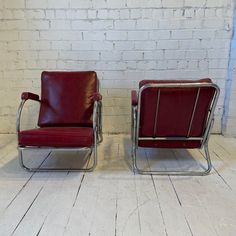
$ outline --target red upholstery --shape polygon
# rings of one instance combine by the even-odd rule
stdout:
[[[44,71],[41,76],[42,83],[41,104],[38,124],[40,127],[77,126],[83,126],[92,127],[93,97],[94,93],[96,93],[98,89],[98,84],[96,72],[91,71],[85,72],[48,72]]]
[[[23,100],[27,100],[30,99],[32,100],[39,101],[39,96],[36,94],[35,94],[28,92],[23,92],[21,96],[22,101]]]
[[[97,92],[98,93],[94,93],[93,95],[93,99],[94,101],[98,101],[102,100],[102,95],[101,94]]]
[[[131,92],[131,100],[132,106],[133,106],[137,105],[138,101],[137,95],[137,91],[133,90]]]
[[[140,127],[139,136],[146,137],[186,137],[187,135],[193,109],[198,89],[199,88],[149,88],[143,90],[141,98]],[[191,129],[189,136],[192,137],[200,137],[203,135],[207,118],[208,112],[215,90],[213,87],[205,87],[200,89],[200,92]],[[148,141],[139,141],[139,146],[153,147],[184,148],[193,148],[200,147],[201,145],[200,141]],[[196,83],[194,82],[203,83],[211,83],[211,80],[207,79],[202,80],[188,81],[157,81],[149,80],[140,82],[140,86],[150,83]],[[156,130],[154,130],[157,104],[157,96],[159,89],[160,89],[160,99],[156,123]]]
[[[88,127],[84,128],[78,127],[46,127],[44,128],[40,128],[22,131],[18,133],[19,146],[34,146],[57,147],[90,147],[93,145],[94,141],[93,133],[93,129]]]

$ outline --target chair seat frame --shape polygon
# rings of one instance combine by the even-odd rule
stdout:
[[[219,87],[215,84],[211,83],[196,83],[167,83],[163,84],[153,83],[145,84],[139,89],[138,94],[137,104],[132,105],[132,115],[131,119],[132,121],[131,128],[132,150],[132,159],[133,171],[144,175],[148,174],[157,175],[167,175],[200,176],[209,174],[212,168],[212,165],[208,148],[208,143],[211,130],[213,126],[214,120],[214,113],[218,99],[220,91]],[[201,137],[189,137],[191,136],[183,137],[140,137],[139,134],[140,119],[141,103],[142,92],[146,89],[151,88],[198,88],[198,95],[201,88],[205,87],[211,87],[215,88],[215,92],[208,112],[208,116],[203,134]],[[150,140],[154,141],[161,140],[188,141],[193,140],[198,140],[202,143],[200,149],[204,149],[205,156],[204,157],[207,162],[207,167],[202,170],[169,170],[145,170],[138,167],[137,160],[137,151],[139,147],[138,142],[142,140]],[[191,119],[190,126],[194,116],[194,112],[196,107],[198,96],[197,96],[194,107]],[[191,128],[189,126],[189,131]]]
[[[93,146],[89,147],[83,147],[75,148],[65,147],[61,148],[49,147],[23,146],[19,146],[18,144],[19,160],[21,167],[29,171],[33,171],[33,172],[37,171],[41,172],[46,171],[78,171],[89,172],[94,170],[97,164],[97,145],[102,142],[103,138],[102,131],[102,104],[101,100],[97,100],[99,101],[94,101],[93,110],[93,130],[94,142]],[[58,151],[58,152],[65,151],[74,151],[74,152],[78,151],[87,150],[85,157],[89,161],[93,152],[93,161],[92,166],[83,168],[51,168],[41,167],[42,165],[49,156],[50,154],[48,155],[38,167],[29,167],[24,163],[24,159],[23,152],[26,150],[39,150],[39,149],[43,150]],[[17,133],[19,133],[20,132],[21,120],[22,111],[25,103],[28,99],[22,99],[22,100],[19,106],[17,114],[16,127]],[[37,100],[38,103],[42,102],[39,100]]]

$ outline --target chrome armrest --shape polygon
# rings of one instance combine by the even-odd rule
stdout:
[[[101,100],[97,101],[94,101],[93,114],[93,124],[94,136],[96,133],[96,138],[98,143],[101,143],[103,139],[102,132],[102,104]]]
[[[20,132],[20,128],[21,116],[24,105],[27,100],[30,100],[28,99],[22,99],[20,104],[18,108],[16,119],[16,130],[18,134]],[[31,100],[36,101],[40,103],[42,101],[38,100],[30,99]]]

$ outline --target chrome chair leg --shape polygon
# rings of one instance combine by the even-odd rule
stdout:
[[[132,145],[132,155],[133,167],[134,171],[140,174],[145,175],[151,175],[149,174],[156,175],[168,175],[194,176],[201,176],[208,175],[210,172],[212,168],[211,160],[210,157],[208,149],[208,144],[206,144],[203,146],[205,153],[204,159],[205,158],[207,162],[207,168],[202,171],[163,171],[151,171],[140,169],[137,164],[136,149],[135,145],[133,143]]]
[[[55,171],[59,172],[60,171],[77,171],[90,172],[94,170],[97,164],[97,145],[93,146],[95,147],[89,149],[88,153],[86,153],[85,158],[87,158],[89,162],[92,152],[94,153],[93,158],[93,163],[91,167],[85,168],[43,168],[41,167],[43,164],[47,159],[50,156],[51,152],[47,155],[37,168],[32,168],[25,165],[23,155],[23,149],[32,149],[34,148],[18,148],[19,154],[19,160],[21,167],[31,172],[37,172]]]

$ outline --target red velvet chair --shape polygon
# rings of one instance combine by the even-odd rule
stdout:
[[[209,173],[212,167],[208,149],[208,140],[211,128],[214,120],[213,118],[214,112],[219,95],[219,87],[209,79],[204,79],[193,81],[173,81],[144,80],[140,82],[138,93],[132,90],[132,152],[133,166],[134,170],[141,174],[157,174],[180,175],[204,175]],[[139,147],[160,148],[181,148],[185,149],[198,148],[204,148],[208,167],[202,171],[192,171],[188,170],[184,171],[148,171],[140,169],[137,165],[136,152]]]
[[[95,168],[97,161],[97,144],[102,141],[101,108],[102,108],[101,97],[99,93],[99,82],[97,78],[96,72],[91,71],[79,72],[48,72],[44,71],[41,76],[41,99],[35,94],[27,92],[23,92],[21,96],[22,100],[18,110],[17,121],[18,145],[20,161],[21,166],[26,169],[32,171],[67,170],[90,171]],[[28,149],[35,149],[38,148],[46,148],[59,151],[71,150],[78,151],[76,150],[86,149],[89,158],[94,151],[92,166],[87,168],[75,168],[71,169],[57,168],[41,168],[37,167],[33,168],[28,167],[24,164],[23,155],[23,150]],[[38,121],[38,128],[20,131],[20,124],[22,108],[27,100],[32,100],[40,103],[40,109]]]

